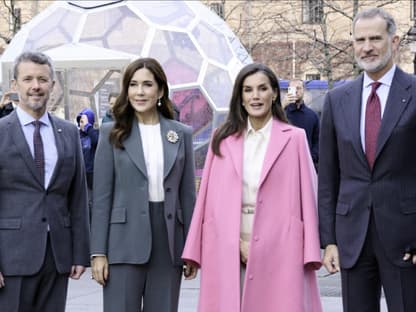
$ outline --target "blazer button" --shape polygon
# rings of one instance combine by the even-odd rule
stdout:
[[[40,220],[43,222],[46,222],[47,220],[48,219],[44,217]]]
[[[170,212],[167,216],[167,219],[170,219],[168,220],[172,219],[172,215]]]
[[[166,187],[166,192],[170,192],[171,190],[171,188],[169,186],[167,189]]]

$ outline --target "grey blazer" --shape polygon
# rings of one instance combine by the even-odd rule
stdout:
[[[87,203],[87,192],[84,167],[78,131],[75,125],[51,115],[49,117],[53,128],[58,157],[56,165],[49,185],[46,190],[40,180],[36,170],[34,161],[20,125],[16,111],[0,120],[0,132],[2,137],[0,143],[0,271],[5,275],[32,275],[39,271],[43,263],[46,247],[49,226],[50,238],[57,268],[60,273],[70,272],[71,265],[89,265],[89,235]]]
[[[113,122],[102,124],[95,160],[91,238],[91,254],[106,254],[110,264],[120,263],[141,264],[146,263],[150,257],[152,241],[149,214],[148,183],[146,168],[137,120],[135,118],[130,136],[124,142],[124,149],[115,148],[109,141],[109,133],[113,126]],[[182,265],[181,255],[191,219],[195,200],[195,186],[192,129],[176,121],[167,119],[160,115],[161,134],[163,143],[164,163],[165,220],[167,229],[170,253],[174,264]],[[167,135],[170,130],[178,134],[178,141],[173,143],[168,140]]]
[[[362,75],[352,82],[328,92],[325,101],[321,125],[318,200],[321,245],[335,244],[339,246],[341,266],[348,269],[354,265],[361,251],[366,235],[371,211],[373,214],[379,237],[387,255],[392,262],[400,266],[409,266],[402,259],[406,247],[416,243],[416,144],[416,78],[397,68],[394,75],[387,100],[377,144],[375,163],[372,172],[369,167],[361,144],[360,128],[361,99],[363,79]]]

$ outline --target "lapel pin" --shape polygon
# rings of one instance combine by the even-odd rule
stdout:
[[[62,131],[61,127],[60,129],[59,127],[57,130],[58,133],[61,133]]]
[[[178,133],[173,130],[169,130],[166,135],[167,139],[170,143],[177,143],[179,139]]]

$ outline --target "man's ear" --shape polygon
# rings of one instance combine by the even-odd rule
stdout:
[[[400,37],[398,35],[394,35],[392,39],[393,49],[395,51],[397,51],[400,43]]]

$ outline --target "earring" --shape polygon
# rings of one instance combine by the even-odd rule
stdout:
[[[162,106],[161,99],[160,97],[157,104],[159,107]]]

